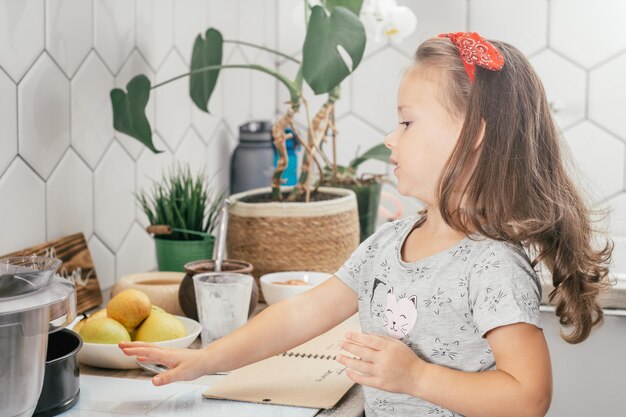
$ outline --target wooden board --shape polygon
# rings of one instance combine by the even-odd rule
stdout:
[[[0,256],[0,257],[11,256],[22,256],[34,254],[38,256],[49,256],[57,258],[64,261],[57,274],[70,280],[75,283],[77,292],[77,313],[82,313],[100,305],[102,302],[102,296],[96,272],[84,235],[80,233],[79,233],[44,243],[12,253]]]

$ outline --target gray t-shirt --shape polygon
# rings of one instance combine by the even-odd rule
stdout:
[[[452,247],[416,262],[408,263],[401,260],[400,249],[410,231],[419,226],[421,219],[418,214],[382,225],[379,230],[362,243],[335,275],[358,294],[360,323],[363,333],[385,335],[403,341],[421,358],[428,362],[463,371],[474,372],[495,369],[495,360],[484,335],[490,330],[499,326],[521,322],[530,323],[541,328],[539,309],[541,290],[538,278],[523,248],[510,243],[492,240],[477,234],[467,237]],[[364,386],[366,417],[397,416],[459,416],[461,415],[413,396],[388,392]]]

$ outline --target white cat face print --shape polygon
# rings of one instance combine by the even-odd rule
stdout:
[[[407,336],[414,326],[417,318],[417,296],[413,295],[408,297],[402,296],[396,298],[393,292],[393,287],[390,287],[387,292],[385,313],[384,314],[385,327],[389,336],[395,339],[400,339]]]

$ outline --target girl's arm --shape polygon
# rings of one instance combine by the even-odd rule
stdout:
[[[358,297],[350,288],[334,276],[323,283],[297,296],[272,305],[250,320],[247,324],[200,350],[188,349],[172,349],[160,348],[148,343],[129,342],[119,344],[126,355],[137,355],[138,360],[163,364],[171,369],[165,373],[155,376],[152,381],[156,385],[162,385],[180,380],[191,380],[206,374],[233,370],[288,350],[329,330],[342,322],[357,312]]]
[[[487,333],[486,337],[496,361],[496,370],[472,373],[459,371],[437,365],[426,364],[422,374],[418,376],[414,394],[427,401],[432,402],[470,417],[476,416],[487,417],[543,417],[548,412],[552,395],[552,381],[551,366],[548,349],[543,333],[540,329],[530,324],[519,323],[496,328]]]
[[[546,415],[551,401],[552,389],[551,367],[547,345],[542,330],[525,322],[493,328],[486,336],[496,361],[497,370],[478,372],[464,372],[425,362],[401,341],[382,336],[352,333],[341,346],[362,360],[354,359],[341,355],[337,361],[351,368],[346,374],[356,382],[388,391],[412,395],[469,417],[537,417]]]

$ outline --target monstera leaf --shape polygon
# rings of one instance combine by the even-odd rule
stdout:
[[[312,10],[303,49],[303,77],[316,94],[328,93],[352,72],[359,64],[363,55],[366,41],[366,36],[364,28],[358,17],[350,10],[341,6],[334,7],[329,16],[322,6],[314,6]],[[352,61],[352,68],[348,67],[337,48],[342,47]]]
[[[189,93],[191,98],[198,108],[208,113],[208,103],[212,93],[216,85],[222,60],[223,39],[220,32],[210,27],[206,32],[204,40],[200,34],[197,37],[194,44],[191,61],[189,85]],[[203,68],[208,67],[219,67],[209,71],[199,71]]]
[[[112,90],[110,94],[113,111],[113,119],[114,129],[123,133],[127,134],[141,142],[155,153],[163,152],[156,149],[152,141],[152,133],[150,124],[145,114],[145,109],[149,98],[151,86],[150,80],[144,75],[137,75],[126,85],[127,93],[118,88]]]
[[[341,6],[345,7],[351,11],[357,16],[359,16],[363,1],[364,0],[325,0],[323,3],[326,8],[331,11],[337,6]]]

